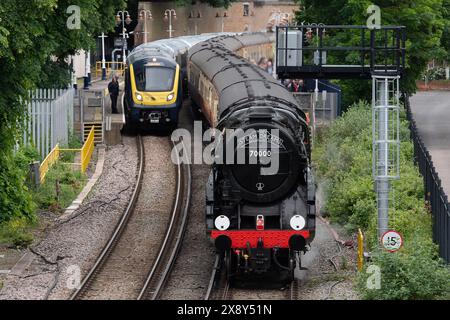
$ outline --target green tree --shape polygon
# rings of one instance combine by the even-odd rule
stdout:
[[[367,8],[372,4],[378,5],[381,9],[382,25],[402,25],[406,27],[407,33],[407,63],[405,76],[402,81],[402,89],[411,94],[415,92],[416,87],[415,82],[420,76],[429,60],[438,56],[442,55],[441,39],[445,25],[444,6],[448,6],[448,0],[406,0],[402,1],[388,0],[297,0],[300,6],[297,18],[298,22],[317,23],[322,23],[330,25],[365,25],[368,17]],[[366,99],[370,98],[370,83],[361,81],[341,81],[344,93],[344,104],[348,105],[362,98]],[[342,45],[356,42],[357,38],[344,36]]]
[[[443,51],[443,59],[447,61],[450,61],[450,0],[444,0],[443,3],[443,9],[442,13],[445,23],[444,29],[441,40],[441,45],[444,50]]]
[[[121,0],[1,0],[0,5],[0,127],[0,222],[19,215],[31,216],[32,207],[23,182],[23,177],[13,162],[12,149],[21,132],[21,125],[26,115],[25,103],[28,98],[28,90],[38,87],[66,86],[68,82],[69,69],[65,60],[68,55],[73,54],[80,49],[88,49],[93,47],[95,43],[95,36],[102,31],[111,30],[114,26],[114,17],[116,10],[124,7],[125,3]],[[79,5],[81,25],[79,30],[72,30],[67,27],[67,21],[70,15],[66,11],[70,5]]]

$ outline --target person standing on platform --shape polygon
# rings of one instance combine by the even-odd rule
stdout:
[[[109,95],[110,93],[111,103],[112,113],[114,114],[118,114],[117,103],[118,98],[120,89],[119,86],[118,78],[117,76],[113,76],[113,78],[111,82],[109,83],[108,87]]]

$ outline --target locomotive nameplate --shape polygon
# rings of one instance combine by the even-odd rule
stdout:
[[[242,137],[238,139],[238,143],[237,148],[245,148],[249,146],[266,146],[271,148],[280,149],[285,149],[284,144],[284,140],[280,138],[278,134],[273,134],[266,129],[262,129],[257,131],[253,130],[249,133]],[[277,131],[279,130],[274,130]]]

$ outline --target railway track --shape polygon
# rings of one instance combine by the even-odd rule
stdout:
[[[221,257],[217,254],[209,284],[205,296],[204,300],[233,300],[236,295],[239,301],[245,298],[255,298],[259,291],[252,291],[252,296],[250,296],[243,290],[237,288],[233,288],[228,280],[223,266]],[[271,299],[288,300],[298,300],[298,295],[300,282],[296,279],[292,282],[286,290],[265,290],[265,296],[270,292]]]
[[[180,164],[180,159],[178,159],[178,174],[177,194],[169,226],[164,240],[152,269],[148,275],[144,286],[139,295],[138,300],[154,300],[159,299],[173,267],[181,247],[182,242],[186,229],[188,217],[189,204],[191,196],[191,173],[189,165]]]
[[[140,197],[144,178],[146,156],[143,138],[138,135],[137,140],[139,161],[138,178],[130,201],[115,229],[110,239],[77,290],[73,293],[70,299],[75,300],[97,298],[99,289],[106,284],[113,285],[116,280],[111,274],[111,269],[115,272],[121,272],[120,277],[133,288],[127,291],[127,296],[123,299],[157,299],[161,293],[175,261],[181,245],[187,223],[187,218],[191,189],[191,178],[190,167],[178,159],[174,176],[176,181],[175,195],[170,215],[165,211],[159,212],[161,217],[154,217],[162,224],[157,226],[162,230],[166,227],[164,235],[158,238],[161,246],[152,248],[158,252],[157,257],[145,259],[147,252],[141,254],[139,250],[144,247],[149,248],[130,236],[135,233],[143,237],[147,236],[142,231],[142,216],[146,215],[146,219],[154,218],[141,208],[136,208],[146,195]],[[132,261],[128,264],[123,257],[136,256],[142,266],[138,267]],[[147,240],[153,244],[155,239],[151,239],[150,234]],[[167,144],[164,149],[171,150]],[[161,160],[167,162],[167,157]],[[162,202],[168,199],[158,199]],[[140,226],[140,229],[132,227]],[[129,273],[135,273],[132,277]],[[162,189],[160,184],[158,189]]]

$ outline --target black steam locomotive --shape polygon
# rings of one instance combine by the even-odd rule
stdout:
[[[251,53],[274,40],[260,34],[244,34],[233,36],[220,36],[195,45],[189,50],[188,59],[189,91],[196,108],[201,110],[209,125],[222,133],[226,158],[234,159],[231,163],[227,160],[213,165],[207,186],[207,229],[218,250],[223,252],[229,277],[245,273],[262,274],[271,271],[287,271],[292,278],[301,251],[305,253],[315,234],[315,187],[310,168],[310,133],[305,114],[291,94],[270,75],[237,53],[244,51]],[[277,166],[272,166],[275,158],[279,162]],[[234,134],[227,135],[232,129]]]

